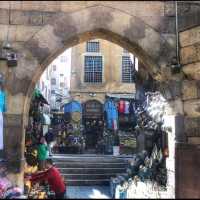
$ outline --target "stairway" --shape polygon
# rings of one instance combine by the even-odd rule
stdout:
[[[105,185],[103,186],[109,185],[110,177],[114,177],[118,174],[125,173],[127,164],[126,160],[122,158],[118,157],[109,156],[105,155],[100,155],[102,156],[91,154],[93,155],[87,155],[84,154],[80,155],[54,155],[53,159],[54,161],[55,166],[59,169],[62,175],[65,179],[66,181],[66,185],[71,186],[86,186]]]

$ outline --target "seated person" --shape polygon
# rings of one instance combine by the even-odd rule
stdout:
[[[30,177],[25,177],[28,178],[29,178],[32,183],[37,182],[44,181],[45,179],[48,183],[50,187],[50,188],[54,193],[55,191],[55,198],[58,199],[64,199],[66,191],[66,188],[65,183],[59,171],[56,167],[53,166],[53,162],[52,159],[47,159],[46,162],[46,168],[47,170],[43,172],[35,174]]]

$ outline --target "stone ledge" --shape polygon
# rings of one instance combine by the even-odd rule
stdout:
[[[200,40],[199,42],[189,46],[181,48],[180,53],[181,64],[185,65],[188,64],[189,64],[200,61]]]
[[[23,118],[23,116],[19,114],[4,114],[4,127],[15,127],[22,126]]]
[[[181,47],[189,46],[190,45],[194,45],[194,44],[199,42],[200,40],[200,26],[198,26],[193,28],[192,28],[188,30],[184,31],[179,34],[180,36],[180,43]]]
[[[196,100],[190,100],[186,101],[183,103],[184,111],[185,115],[189,117],[200,117],[200,103],[199,99],[194,99]]]
[[[193,62],[195,63],[188,64],[184,66],[183,67],[182,69],[185,74],[189,77],[196,80],[200,80],[200,62]]]

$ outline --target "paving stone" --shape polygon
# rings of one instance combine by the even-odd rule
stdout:
[[[67,195],[69,199],[110,199],[110,196],[109,187],[99,186],[90,187],[84,186],[68,186],[67,189]]]

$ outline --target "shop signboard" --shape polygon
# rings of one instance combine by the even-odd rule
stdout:
[[[87,118],[101,118],[103,114],[103,107],[101,103],[95,100],[91,100],[91,101],[86,102],[84,106],[84,117]]]

